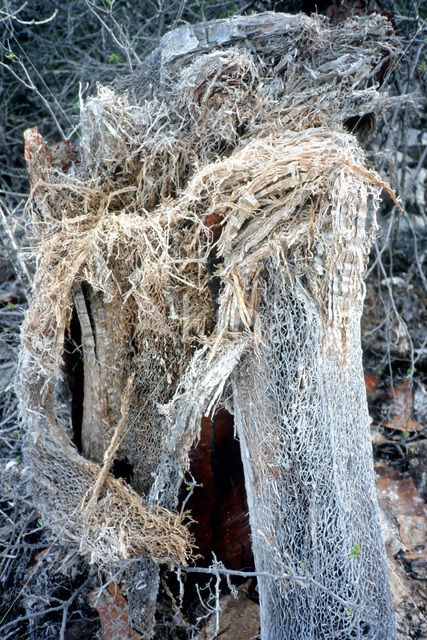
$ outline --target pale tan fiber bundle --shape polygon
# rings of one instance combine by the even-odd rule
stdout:
[[[376,85],[376,72],[398,50],[387,19],[377,15],[349,20],[334,28],[316,17],[263,14],[179,29],[167,35],[135,76],[124,79],[82,103],[79,159],[66,170],[53,161],[51,151],[32,132],[33,152],[26,154],[32,190],[31,230],[36,269],[32,301],[23,327],[21,361],[17,384],[27,436],[25,460],[36,503],[56,539],[111,573],[122,559],[150,558],[186,564],[196,552],[182,517],[175,512],[191,449],[199,435],[201,417],[225,404],[233,411],[243,457],[256,569],[278,577],[259,580],[263,640],[393,639],[394,625],[374,489],[358,325],[363,301],[363,278],[381,189],[391,190],[367,164],[353,130],[364,116],[369,123],[392,102]],[[81,453],[72,445],[70,397],[63,377],[69,349],[82,349],[84,388]],[[145,622],[138,627],[149,638],[152,631],[158,580],[152,567],[147,569]],[[109,474],[115,456],[133,468],[132,486]],[[82,344],[70,347],[70,330],[78,320]],[[213,275],[220,284],[216,310],[211,295]],[[280,574],[300,576],[295,583],[284,583]],[[361,557],[348,555],[356,543]]]

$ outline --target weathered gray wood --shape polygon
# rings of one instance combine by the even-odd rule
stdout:
[[[248,16],[237,16],[194,25],[187,25],[174,30],[164,35],[160,41],[159,45],[143,62],[137,71],[130,76],[126,76],[115,81],[113,85],[118,92],[132,91],[138,100],[149,97],[152,88],[160,89],[168,74],[191,63],[198,55],[208,53],[216,49],[226,48],[245,44],[255,51],[268,47],[272,51],[284,49],[280,42],[287,32],[298,31],[310,24],[310,18],[304,14],[294,15],[279,13],[266,12]],[[279,41],[279,47],[274,45],[275,41]]]
[[[306,16],[301,14],[297,15],[291,15],[280,13],[265,12],[260,14],[245,16],[235,16],[231,18],[217,20],[204,24],[190,25],[179,28],[164,35],[160,42],[159,49],[161,53],[161,60],[163,65],[170,66],[183,62],[189,57],[193,57],[220,47],[229,47],[240,42],[249,40],[255,45],[270,43],[276,36],[283,36],[289,29],[298,29],[310,19]]]

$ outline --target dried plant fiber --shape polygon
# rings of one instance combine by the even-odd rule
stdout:
[[[233,411],[242,452],[256,567],[259,572],[262,640],[392,640],[395,635],[385,553],[379,525],[361,358],[359,324],[363,301],[363,278],[381,190],[390,188],[368,168],[356,137],[345,129],[350,118],[372,118],[392,102],[374,83],[378,68],[398,50],[387,19],[377,15],[352,19],[333,28],[317,17],[263,14],[182,28],[167,35],[135,76],[123,79],[82,103],[80,158],[66,171],[48,162],[43,143],[27,157],[33,197],[31,228],[37,267],[31,305],[23,328],[21,362],[17,385],[27,436],[25,459],[36,502],[53,534],[107,571],[123,558],[151,557],[185,564],[192,555],[192,539],[176,510],[190,450],[198,440],[201,418],[224,404]],[[71,445],[69,400],[64,394],[62,361],[74,310],[80,325],[85,381],[81,453]],[[123,394],[131,375],[133,381],[122,435],[115,454],[133,465],[132,487],[108,474],[96,500],[90,499],[123,407]],[[146,579],[152,598],[139,629],[148,638],[152,633],[158,581]],[[211,294],[213,277],[220,283],[215,307]]]

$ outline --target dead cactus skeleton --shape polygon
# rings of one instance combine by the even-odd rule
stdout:
[[[198,437],[202,415],[211,415],[225,400],[232,405],[244,466],[261,606],[262,640],[349,638],[391,640],[395,633],[384,549],[379,526],[361,362],[359,322],[363,299],[363,277],[381,189],[391,190],[374,171],[368,170],[355,136],[344,130],[349,119],[376,114],[393,102],[374,84],[375,69],[398,50],[388,22],[379,15],[351,19],[332,28],[318,17],[263,14],[180,28],[165,36],[137,74],[117,82],[114,91],[105,87],[81,105],[81,146],[50,150],[34,130],[27,134],[27,159],[33,199],[31,227],[37,264],[32,299],[22,334],[22,352],[17,386],[27,433],[25,458],[36,501],[55,536],[107,570],[121,558],[144,556],[184,563],[191,557],[192,538],[175,510],[190,451]],[[84,397],[81,454],[71,445],[70,406],[62,401],[64,347],[74,312],[80,325],[84,370]],[[133,466],[132,487],[104,472],[95,497],[90,497],[117,424],[122,435],[113,452]],[[146,586],[151,602],[137,628],[146,637],[151,637],[158,580],[150,564]],[[216,312],[210,295],[207,259],[214,248],[218,258],[215,274],[221,284]],[[122,394],[131,375],[133,380],[124,420]],[[212,233],[206,223],[214,215],[219,231]],[[294,581],[280,580],[280,574],[300,576]]]

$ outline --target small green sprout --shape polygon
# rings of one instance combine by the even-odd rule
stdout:
[[[347,609],[346,611],[346,615],[350,616],[351,614],[352,616],[352,609]]]
[[[424,74],[427,69],[427,63],[425,60],[420,63],[419,70],[421,74]]]
[[[73,111],[78,111],[79,109],[79,101],[76,101],[73,105],[72,107]]]
[[[110,53],[109,59],[108,59],[110,63],[115,63],[119,61],[119,56],[117,54],[113,53],[111,55]]]
[[[376,371],[376,375],[379,376],[383,375],[382,374],[382,371],[379,367]]]
[[[408,438],[410,434],[409,433],[409,432],[405,430],[406,431],[402,431],[400,438],[402,440],[404,440]]]
[[[354,543],[353,547],[349,554],[348,554],[350,558],[353,558],[358,556],[360,552],[360,548],[358,544],[356,543]]]
[[[408,377],[412,375],[414,370],[412,366],[411,366],[407,369],[406,373],[406,377],[407,375]]]
[[[15,54],[13,52],[9,52],[11,53],[6,54],[6,59],[11,60],[13,60],[15,58]]]
[[[42,519],[40,516],[37,520],[37,524],[40,526],[43,526]]]
[[[13,303],[9,302],[8,302],[6,306],[7,306],[7,309],[13,309],[15,305]]]
[[[18,454],[15,458],[16,462],[19,463],[21,462],[21,458]]]
[[[3,327],[3,332],[7,333],[9,332],[9,328],[7,327]]]

